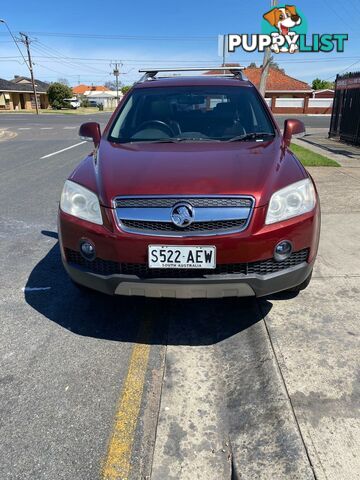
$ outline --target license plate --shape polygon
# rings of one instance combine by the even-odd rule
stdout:
[[[195,269],[212,269],[216,268],[216,247],[212,246],[175,246],[153,245],[148,245],[148,262],[149,268],[172,268]]]

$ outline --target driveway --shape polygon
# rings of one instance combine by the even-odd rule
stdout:
[[[0,142],[0,230],[2,263],[0,317],[0,404],[2,409],[0,427],[0,479],[26,480],[151,478],[155,480],[306,479],[348,480],[360,478],[360,421],[359,412],[360,258],[356,249],[360,235],[360,168],[314,168],[310,170],[318,186],[322,204],[322,233],[318,260],[310,287],[297,296],[279,295],[260,300],[244,299],[173,301],[130,298],[116,298],[80,293],[67,278],[60,262],[56,228],[56,214],[63,181],[90,148],[77,137],[78,126],[86,117],[3,115],[0,119],[0,128],[17,134]],[[100,114],[92,118],[104,124],[107,117]]]

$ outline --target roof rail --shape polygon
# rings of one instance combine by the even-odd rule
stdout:
[[[171,72],[188,72],[205,71],[210,73],[215,71],[214,76],[220,71],[222,76],[228,74],[225,72],[230,72],[231,75],[242,80],[246,80],[245,74],[244,76],[242,72],[245,68],[244,66],[226,66],[224,67],[187,67],[165,68],[152,68],[140,69],[138,73],[145,73],[138,82],[143,82],[147,80],[155,79],[155,78],[158,73]]]

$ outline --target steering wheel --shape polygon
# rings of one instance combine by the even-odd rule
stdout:
[[[150,126],[154,126],[158,128],[170,136],[174,136],[174,133],[172,129],[166,122],[159,120],[148,120],[150,121],[146,121],[141,124],[137,131],[138,132]]]

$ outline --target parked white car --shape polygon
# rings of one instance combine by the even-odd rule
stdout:
[[[76,109],[80,107],[80,101],[75,97],[68,99],[64,99],[64,101],[69,103],[71,108]]]

